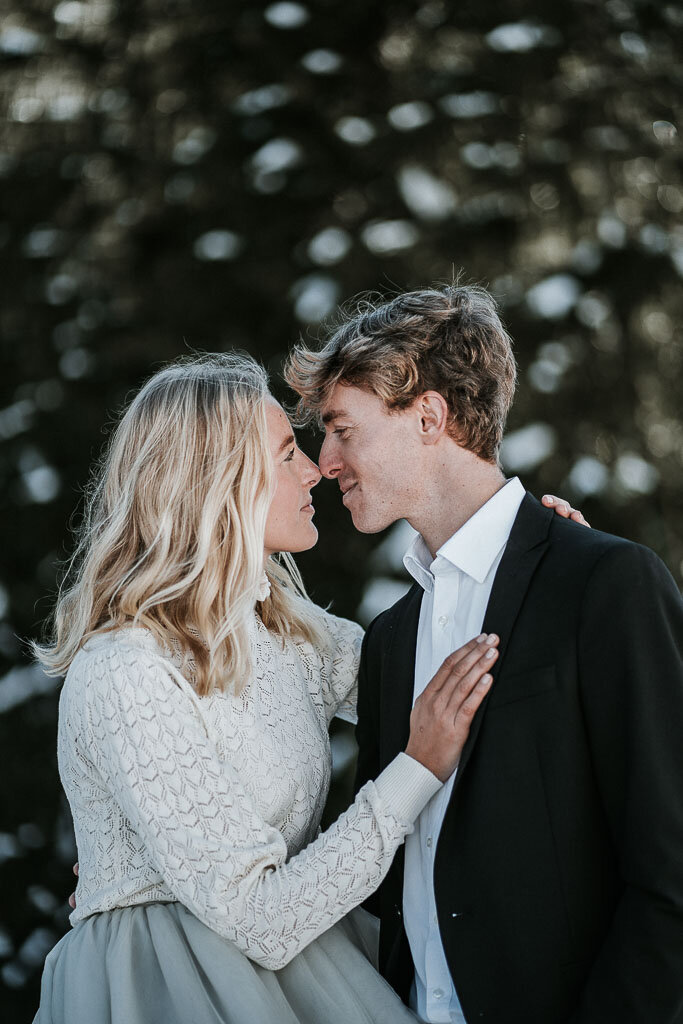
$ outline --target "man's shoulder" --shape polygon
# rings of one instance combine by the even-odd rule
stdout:
[[[559,550],[565,549],[573,555],[577,553],[585,553],[587,557],[600,558],[609,552],[632,550],[640,549],[642,546],[625,538],[597,529],[586,527],[555,515],[549,524],[548,539],[551,545]]]
[[[660,557],[649,547],[622,537],[595,529],[589,529],[554,515],[548,531],[548,539],[553,557],[573,567],[577,572],[588,576],[620,574],[639,571],[648,572],[657,576],[670,576],[669,571]]]

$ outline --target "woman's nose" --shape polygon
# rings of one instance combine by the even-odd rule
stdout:
[[[321,473],[319,468],[314,461],[306,457],[306,464],[304,474],[304,481],[305,485],[311,488],[317,485],[321,478]]]

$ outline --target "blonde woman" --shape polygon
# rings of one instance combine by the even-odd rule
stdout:
[[[36,1024],[332,1024],[414,1021],[414,1017],[374,969],[375,922],[359,905],[379,884],[418,814],[454,770],[474,713],[491,682],[497,638],[480,636],[449,658],[415,706],[406,750],[360,791],[351,807],[323,834],[318,829],[330,779],[329,724],[334,714],[353,719],[361,629],[311,604],[289,554],[316,544],[311,490],[321,478],[318,469],[297,447],[288,418],[269,393],[264,371],[248,356],[218,355],[174,363],[151,378],[125,411],[94,481],[70,579],[57,602],[52,642],[34,649],[48,671],[67,674],[60,702],[59,769],[73,815],[80,865],[74,926],[47,958]]]

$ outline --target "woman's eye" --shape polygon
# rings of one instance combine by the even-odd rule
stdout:
[[[295,447],[294,449],[293,447],[284,460],[286,462],[292,461],[294,457],[295,451]]]

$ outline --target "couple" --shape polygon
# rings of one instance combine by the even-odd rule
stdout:
[[[650,551],[556,516],[499,471],[497,455],[516,376],[510,342],[488,293],[475,287],[410,292],[348,318],[319,352],[297,347],[286,368],[303,418],[317,416],[326,427],[319,471],[338,480],[357,529],[374,533],[405,517],[419,533],[404,562],[415,582],[406,596],[372,623],[361,646],[360,628],[308,602],[290,555],[316,543],[309,493],[321,474],[298,448],[288,419],[268,391],[264,372],[248,357],[214,356],[172,364],[149,380],[120,420],[92,492],[71,581],[56,605],[53,641],[35,651],[51,672],[68,671],[60,703],[59,770],[72,809],[80,861],[74,928],[47,957],[37,1024],[339,1024],[416,1021],[516,1024],[678,1024],[683,1023],[683,607],[672,577]],[[328,831],[318,832],[330,778],[329,722],[337,714],[354,720],[357,701],[359,754],[356,799]],[[361,904],[380,916],[379,973],[374,970],[376,920]]]

